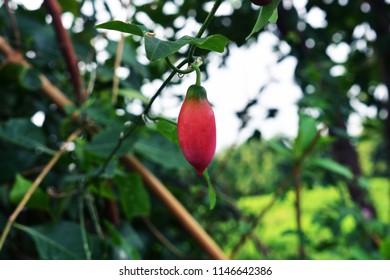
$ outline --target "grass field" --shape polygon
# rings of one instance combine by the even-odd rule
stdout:
[[[380,258],[380,256],[367,253],[358,242],[355,247],[353,240],[347,240],[355,234],[356,224],[356,219],[360,214],[352,204],[344,187],[318,187],[313,189],[302,191],[302,225],[307,241],[306,248],[308,257],[312,259],[361,259]],[[257,235],[270,251],[268,258],[275,259],[287,259],[296,258],[298,244],[296,230],[296,223],[294,203],[295,199],[294,192],[289,190],[286,196],[278,200],[259,225],[256,231]],[[378,213],[379,219],[382,223],[389,223],[390,217],[390,180],[382,178],[370,179],[370,186],[369,193],[374,203]],[[272,194],[253,197],[246,197],[239,200],[239,207],[247,214],[257,215],[268,203],[272,197]],[[248,241],[237,257],[239,259],[260,259],[264,258],[252,242]],[[327,220],[331,222],[333,218],[337,223],[326,224]]]

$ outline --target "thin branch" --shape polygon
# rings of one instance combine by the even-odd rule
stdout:
[[[82,131],[81,129],[78,129],[70,135],[66,141],[41,172],[30,187],[20,202],[17,207],[8,219],[5,229],[3,231],[0,241],[0,252],[11,228],[13,224],[16,220],[21,211],[22,211],[33,194],[34,192],[48,173],[53,167],[67,149],[67,145],[78,137]]]
[[[216,0],[210,12],[200,28],[196,36],[198,38],[200,38],[203,34],[211,22],[215,14],[219,7],[222,3],[223,0]],[[189,62],[192,62],[192,60],[196,47],[195,45],[191,45],[189,50],[188,57],[187,57]]]
[[[303,234],[302,224],[301,195],[301,165],[299,164],[294,164],[293,169],[293,180],[295,192],[295,211],[296,215],[297,231],[299,243],[298,248],[298,254],[300,258],[301,259],[305,259],[304,232]]]
[[[62,10],[57,0],[44,0],[45,4],[49,13],[52,17],[53,23],[59,46],[64,56],[68,69],[70,73],[76,97],[77,103],[81,104],[85,101],[86,97],[82,89],[81,78],[79,70],[78,65],[77,57],[68,32],[63,26],[61,19]]]
[[[273,196],[269,203],[265,206],[258,216],[252,221],[250,229],[245,233],[247,234],[242,235],[239,241],[233,249],[230,255],[231,260],[232,259],[236,258],[235,257],[244,245],[248,239],[253,233],[254,235],[254,231],[267,212],[271,209],[277,200],[280,195],[285,191],[288,186],[289,181],[287,177],[279,186]]]
[[[18,27],[17,21],[13,11],[11,9],[9,4],[9,0],[4,0],[4,5],[6,9],[7,14],[10,21],[10,23],[13,33],[16,49],[20,49],[21,47],[21,40],[20,31]]]
[[[280,195],[285,191],[289,184],[289,179],[293,174],[293,169],[288,176],[280,184],[277,188],[271,200],[263,209],[257,217],[253,220],[250,228],[246,234],[242,235],[239,241],[233,249],[230,255],[230,258],[233,259],[237,254],[246,242],[248,238],[252,235],[254,231],[267,212],[270,210],[277,200]],[[300,158],[293,164],[301,164],[307,157],[312,151],[318,142],[321,137],[321,132],[326,129],[324,127],[317,131],[315,136],[308,146],[301,155]]]
[[[125,41],[125,38],[123,34],[121,34],[121,37],[117,45],[115,61],[114,66],[113,82],[112,93],[112,103],[115,105],[117,103],[117,99],[119,87],[119,77],[117,73],[117,69],[119,68],[121,63],[123,50]]]
[[[86,228],[85,218],[84,209],[84,189],[83,192],[83,196],[82,194],[79,198],[79,210],[80,222],[80,226],[82,241],[85,254],[87,260],[91,260],[92,255],[89,244]],[[83,182],[80,183],[83,184]],[[82,188],[84,188],[83,185]]]
[[[104,236],[102,228],[100,223],[99,216],[97,212],[96,205],[95,207],[94,197],[87,191],[85,195],[85,197],[87,204],[88,209],[90,213],[95,230],[100,239],[104,240]]]
[[[161,231],[157,229],[155,225],[147,218],[140,218],[154,236],[173,254],[181,259],[187,259],[188,257],[181,251],[169,240],[165,237]]]

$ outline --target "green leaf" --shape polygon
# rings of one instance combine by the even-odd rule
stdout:
[[[84,253],[83,244],[80,232],[80,227],[74,223],[64,221],[60,221],[56,223],[32,227],[28,227],[20,224],[14,224],[15,228],[23,231],[29,234],[33,239],[40,257],[41,259],[50,260],[59,260],[72,259],[77,260],[84,259]],[[97,242],[96,239],[93,241]]]
[[[145,36],[145,49],[147,58],[152,61],[167,57],[175,53],[184,46],[188,44],[191,44],[203,49],[222,53],[229,41],[227,38],[222,35],[217,34],[202,38],[198,38],[187,36],[182,37],[176,41],[167,41],[161,40],[153,36]]]
[[[149,102],[148,98],[143,95],[140,91],[134,89],[128,88],[124,89],[119,89],[118,91],[118,95],[122,96],[131,100],[137,99],[141,101],[143,104],[147,104]]]
[[[390,237],[388,237],[382,241],[380,245],[380,252],[381,254],[386,260],[390,260]]]
[[[189,166],[183,155],[179,149],[177,145],[169,141],[156,132],[146,137],[142,138],[142,141],[136,142],[133,148],[138,153],[142,154],[146,158],[166,168],[171,169],[177,169]]]
[[[80,4],[78,1],[60,0],[58,1],[61,6],[63,12],[67,12],[66,11],[71,13],[75,16],[78,17],[80,14]]]
[[[208,172],[207,168],[204,172],[204,176],[207,182],[208,188],[209,200],[210,204],[210,208],[211,210],[215,207],[216,203],[216,195],[215,190],[211,182]]]
[[[90,143],[88,143],[84,146],[85,150],[102,157],[107,157],[113,150],[117,145],[120,138],[124,131],[123,132],[124,126],[116,126],[109,127],[95,135]],[[123,155],[127,153],[131,148],[134,142],[134,137],[128,137],[123,140],[122,144],[118,150],[115,155]]]
[[[41,82],[38,71],[32,68],[24,68],[20,76],[19,77],[19,82],[22,87],[28,90],[33,91],[38,90],[41,86]]]
[[[17,175],[13,186],[10,193],[10,199],[12,203],[17,204],[21,201],[33,183],[19,175]],[[37,188],[25,206],[28,208],[40,209],[41,210],[50,211],[50,203],[48,194],[41,189]]]
[[[259,31],[269,22],[275,23],[277,19],[277,8],[281,0],[273,0],[272,4],[266,5],[267,6],[262,6],[259,10],[259,14],[256,22],[252,30],[248,36],[247,35],[246,40],[247,40],[254,34]]]
[[[289,157],[291,156],[291,149],[290,151],[287,147],[280,143],[274,140],[269,140],[267,143],[270,148],[279,154],[284,156]]]
[[[359,187],[363,188],[368,190],[370,188],[370,184],[369,180],[365,177],[363,176],[361,176],[359,177],[357,182]]]
[[[295,140],[293,147],[294,157],[297,158],[301,156],[302,154],[308,147],[313,140],[317,133],[316,123],[315,119],[312,118],[308,116],[302,115],[300,117],[299,124],[298,135],[296,139]]]
[[[0,82],[5,84],[15,80],[21,76],[25,70],[25,66],[24,66],[20,64],[10,63],[5,63],[0,69]]]
[[[89,191],[90,189],[91,193],[94,193],[100,196],[100,197],[112,200],[116,200],[116,195],[111,185],[110,186],[106,180],[104,180],[95,185],[90,185],[89,187]]]
[[[271,23],[276,23],[278,18],[278,9],[274,9],[274,10],[271,16],[268,21]]]
[[[150,211],[150,201],[149,196],[147,192],[139,175],[129,173],[131,174],[122,175],[114,177],[114,181],[119,190],[119,196],[120,204],[127,219],[131,220],[133,217],[149,215]]]
[[[342,176],[348,179],[352,180],[353,178],[353,173],[346,167],[330,159],[327,159],[317,158],[312,161],[312,165],[317,166],[334,173]]]
[[[24,148],[31,149],[38,149],[49,154],[53,154],[56,153],[45,146],[45,136],[42,130],[36,126],[28,119],[12,119],[8,121],[0,124],[0,139],[6,141]]]
[[[178,144],[179,144],[177,130],[177,125],[174,124],[169,121],[161,120],[159,120],[156,125],[156,129],[164,136],[173,143]]]
[[[113,244],[113,254],[112,259],[117,260],[139,260],[140,256],[138,251],[132,243],[137,242],[135,243],[141,244],[142,242],[138,236],[132,228],[130,230],[132,234],[131,239],[127,241],[123,236],[122,238],[122,233],[118,231],[115,227],[110,224],[109,222],[105,221],[104,224],[110,236],[111,240]],[[127,232],[129,231],[128,227],[131,227],[126,223],[119,229]]]
[[[140,25],[127,23],[121,21],[113,20],[115,21],[111,21],[94,26],[97,28],[119,31],[121,32],[130,34],[140,36],[142,37],[148,31],[145,26]]]

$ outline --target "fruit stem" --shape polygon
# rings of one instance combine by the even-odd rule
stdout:
[[[194,71],[193,67],[186,70],[182,70],[176,67],[167,56],[165,59],[170,68],[178,73],[183,75],[188,74]]]
[[[199,67],[203,62],[201,57],[198,57],[195,62],[190,65],[192,69],[194,69],[196,72],[196,84],[197,86],[201,86],[201,72],[199,68]]]
[[[203,34],[211,22],[215,14],[222,2],[222,0],[216,0],[212,8],[207,17],[203,23],[201,27],[196,36],[197,38],[201,38]],[[196,47],[195,45],[191,45],[189,50],[188,57],[187,56],[188,61],[192,61],[192,58],[194,54]]]

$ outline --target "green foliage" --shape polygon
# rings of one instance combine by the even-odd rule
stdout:
[[[308,148],[309,146],[313,141],[317,133],[316,122],[313,118],[303,115],[301,115],[300,118],[297,138],[295,140],[293,147],[293,151],[295,159],[299,159]]]
[[[45,144],[46,140],[42,130],[35,126],[30,120],[26,119],[12,119],[1,124],[0,125],[0,139],[26,149],[37,149],[50,154],[54,153],[50,149],[46,148]]]
[[[310,162],[315,166],[317,166],[342,176],[346,178],[347,179],[351,180],[353,179],[353,175],[351,171],[346,167],[330,159],[315,158]]]
[[[140,216],[145,216],[149,215],[150,209],[150,202],[148,194],[146,191],[141,179],[138,174],[128,174],[114,177],[114,181],[118,188],[119,194],[119,200],[121,204],[122,209],[127,219],[130,220],[135,217]]]
[[[118,21],[111,21],[96,26],[96,28],[101,28],[118,31],[144,37],[145,41],[145,49],[147,58],[152,61],[158,60],[169,56],[175,53],[186,45],[190,44],[206,50],[219,52],[222,53],[229,41],[226,37],[218,34],[209,36],[204,38],[197,38],[189,36],[184,36],[175,41],[167,41],[156,38],[154,33],[149,33],[147,29],[142,25],[130,24]]]
[[[43,168],[63,143],[64,139],[78,127],[83,129],[82,135],[76,139],[41,183],[14,224],[0,253],[1,259],[150,259],[207,258],[207,255],[154,193],[149,194],[139,174],[126,171],[120,163],[120,156],[131,154],[139,159],[172,193],[227,253],[236,246],[239,238],[250,230],[250,223],[268,204],[275,194],[280,195],[236,258],[296,259],[298,245],[292,173],[295,164],[300,163],[301,174],[303,235],[308,259],[389,259],[389,207],[388,148],[383,138],[388,116],[388,99],[379,97],[377,90],[385,82],[388,38],[377,25],[381,16],[373,3],[366,14],[360,1],[349,1],[343,6],[337,1],[308,1],[306,11],[317,8],[325,13],[326,27],[313,27],[307,20],[307,13],[276,1],[255,11],[249,1],[225,1],[224,5],[232,5],[229,14],[217,13],[207,20],[210,1],[156,1],[131,4],[135,14],[146,14],[148,18],[133,16],[133,24],[114,20],[109,5],[103,5],[103,13],[110,15],[110,21],[97,25],[99,10],[87,13],[86,6],[97,1],[59,1],[63,10],[73,15],[67,29],[75,49],[82,81],[88,100],[83,104],[66,106],[64,115],[43,93],[40,75],[44,75],[71,100],[76,101],[72,80],[53,25],[48,24],[47,9],[30,11],[11,0],[13,14],[16,18],[21,37],[19,43],[3,2],[0,9],[0,36],[26,57],[29,67],[17,64],[2,53],[0,58],[0,229],[4,228],[8,218]],[[297,137],[266,139],[257,136],[219,153],[203,179],[197,176],[183,157],[178,146],[176,123],[162,114],[154,118],[149,112],[150,88],[162,83],[170,69],[161,58],[172,57],[175,62],[195,58],[183,50],[187,47],[203,58],[205,65],[202,69],[207,75],[208,64],[215,61],[209,52],[218,52],[223,67],[231,53],[231,46],[248,46],[256,41],[257,32],[263,30],[280,37],[273,46],[278,62],[284,63],[285,58],[296,58],[295,80],[304,94],[299,101],[299,128]],[[133,35],[125,37],[120,67],[128,70],[129,76],[119,79],[117,87],[117,102],[113,105],[112,98],[118,43],[106,34],[110,29]],[[346,150],[335,145],[339,139],[344,139],[359,151],[359,162],[363,172],[356,178],[352,169],[333,155]],[[347,130],[347,121],[356,109],[355,103],[375,110],[375,114],[365,118],[361,135],[352,137]],[[373,216],[351,198],[349,184],[355,183],[360,190],[364,190],[377,211],[377,218]],[[204,25],[206,36],[177,35],[191,20]],[[250,107],[260,103],[256,99],[248,102],[241,115],[244,129],[249,129],[258,118],[251,119]],[[344,44],[349,50],[344,61],[332,61],[330,49]],[[37,111],[44,115],[43,126],[37,127],[31,120]],[[328,127],[328,136],[321,135],[315,144],[319,125]],[[279,80],[278,73],[270,72],[270,84]],[[175,248],[157,240],[156,235],[165,237]],[[173,5],[177,8],[167,15],[165,5]],[[334,75],[334,68],[344,69],[344,74]],[[75,111],[81,114],[76,121],[70,118]],[[390,6],[386,3],[382,11],[388,15]],[[173,78],[169,84],[180,84],[180,79]],[[286,190],[278,194],[285,181]],[[364,35],[357,34],[363,26]],[[263,61],[253,61],[252,67]],[[152,226],[146,226],[146,219]]]
[[[143,37],[148,30],[144,26],[135,24],[130,24],[115,20],[97,25],[96,28],[100,28],[104,29],[120,31],[121,32],[139,36]]]
[[[362,240],[356,237],[360,235],[365,231],[357,226],[360,222],[362,218],[355,209],[350,207],[350,198],[347,202],[343,200],[343,196],[336,187],[317,187],[311,190],[304,191],[302,195],[302,214],[303,226],[307,241],[307,249],[310,253],[311,259],[377,259],[381,257],[374,251],[364,253],[359,250]],[[290,234],[295,228],[294,216],[294,194],[290,190],[267,214],[257,228],[257,234],[262,237],[262,241],[266,244],[271,244],[268,248],[271,253],[267,258],[274,259],[284,259],[294,257],[297,244],[296,238]],[[266,195],[242,197],[239,201],[239,206],[246,213],[251,213],[255,215],[266,206],[273,194]],[[255,248],[253,244],[248,243],[248,245],[239,257],[245,259],[263,258]],[[379,208],[384,206],[385,200],[377,201],[376,206]],[[380,191],[376,187],[372,187],[372,192]]]
[[[207,182],[208,188],[208,192],[210,203],[210,208],[211,210],[215,207],[216,203],[216,195],[214,187],[211,182],[207,169],[206,169],[204,173],[204,176]]]
[[[32,185],[32,183],[21,176],[17,175],[13,186],[10,193],[10,201],[15,205],[19,204],[19,203]],[[28,202],[26,206],[29,208],[39,209],[47,211],[50,211],[50,204],[49,206],[50,201],[48,195],[41,189],[37,189],[32,195]]]
[[[15,227],[31,236],[35,244],[40,258],[48,260],[54,260],[75,259],[73,260],[85,259],[83,242],[81,237],[79,225],[70,222],[62,221],[55,222],[57,223],[38,226],[30,227],[18,224]],[[99,248],[96,238],[91,235],[90,240],[94,247],[94,252],[98,252]]]
[[[198,38],[187,36],[182,37],[176,41],[166,41],[158,39],[154,36],[149,35],[145,36],[145,45],[146,55],[149,60],[153,61],[167,57],[175,53],[179,50],[186,45],[190,44],[206,50],[218,52],[222,53],[229,42],[227,38],[221,35],[217,34],[202,38]]]
[[[248,40],[249,38],[259,31],[269,22],[274,23],[277,21],[278,15],[277,8],[280,2],[280,0],[273,0],[271,4],[260,7],[259,12],[259,14],[256,22],[252,30],[246,39]]]

